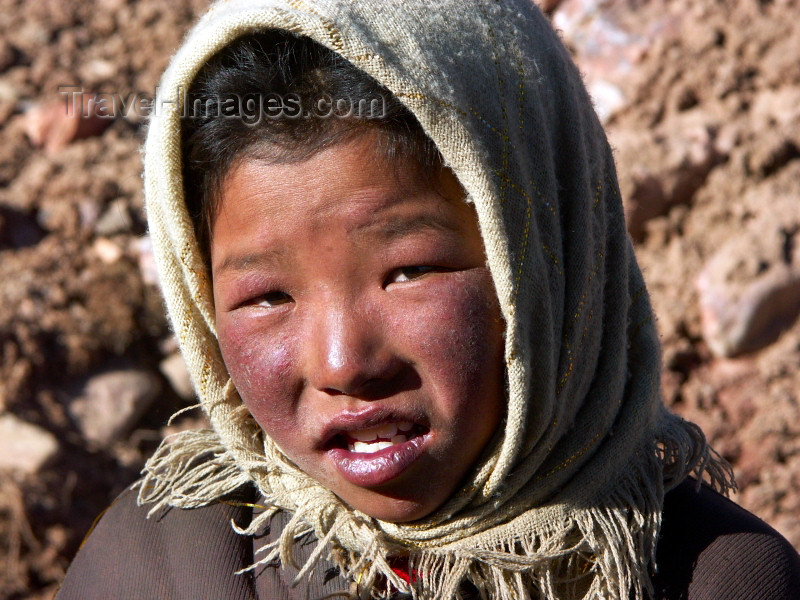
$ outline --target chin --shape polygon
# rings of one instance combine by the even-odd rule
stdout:
[[[418,503],[398,500],[380,503],[383,505],[364,507],[368,510],[361,511],[379,520],[396,523],[404,523],[418,520],[427,516],[433,512],[434,508],[424,506]]]
[[[429,496],[425,501],[412,499],[398,498],[376,492],[368,492],[373,497],[355,499],[351,502],[344,498],[342,499],[352,507],[378,520],[395,523],[405,523],[422,519],[435,511],[441,503],[434,503]]]

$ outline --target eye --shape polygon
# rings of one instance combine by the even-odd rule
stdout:
[[[399,283],[411,281],[419,278],[438,269],[437,267],[424,265],[422,266],[408,266],[395,269],[390,275],[386,283]]]
[[[276,291],[278,292],[271,292],[263,295],[255,299],[252,303],[252,305],[268,308],[273,308],[292,301],[292,297],[284,292]]]

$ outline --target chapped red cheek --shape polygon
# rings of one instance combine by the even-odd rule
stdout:
[[[291,405],[291,369],[292,365],[291,342],[285,335],[267,334],[260,332],[246,320],[234,320],[223,327],[220,331],[220,343],[225,364],[235,384],[247,406],[260,422],[258,411],[269,406],[277,413]]]
[[[437,370],[437,380],[456,382],[462,387],[469,387],[481,381],[487,364],[492,365],[501,359],[502,325],[488,274],[483,278],[474,273],[451,279],[437,294],[442,301],[427,305],[425,312],[412,322],[403,325],[409,333],[413,330],[412,337],[421,344],[421,349],[433,360],[428,364]],[[487,353],[496,353],[495,357],[487,357]]]

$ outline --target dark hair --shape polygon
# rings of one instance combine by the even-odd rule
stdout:
[[[379,150],[389,159],[410,158],[416,161],[424,173],[431,173],[442,165],[441,156],[414,116],[382,85],[339,55],[308,38],[281,31],[268,31],[242,37],[222,50],[204,65],[187,92],[182,130],[183,178],[186,201],[203,252],[208,257],[211,230],[218,206],[223,180],[236,161],[244,157],[280,162],[302,160],[329,146],[370,130],[379,131]]]

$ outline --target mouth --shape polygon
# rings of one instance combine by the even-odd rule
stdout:
[[[326,452],[343,478],[353,484],[362,487],[373,487],[383,485],[398,477],[422,455],[431,430],[426,426],[408,421],[390,421],[373,426],[341,430],[330,439]]]
[[[379,426],[348,431],[339,434],[334,440],[336,444],[352,453],[373,454],[399,444],[403,444],[416,437],[425,433],[425,428],[408,421],[403,421],[396,423],[387,423]]]

